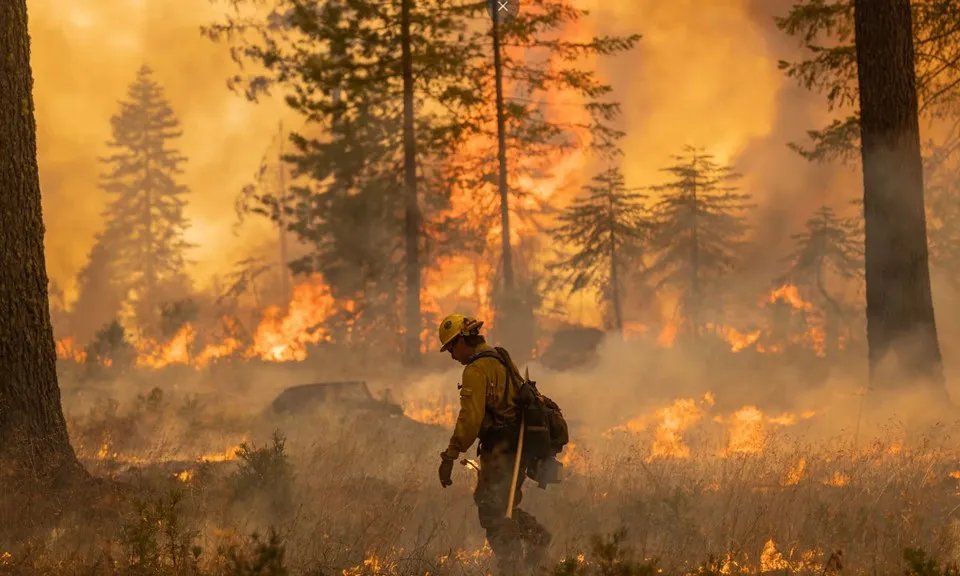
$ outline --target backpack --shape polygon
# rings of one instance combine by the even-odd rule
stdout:
[[[569,435],[567,423],[559,406],[551,399],[540,393],[535,382],[521,376],[513,365],[508,352],[503,347],[497,347],[493,350],[488,350],[476,353],[470,359],[470,363],[481,358],[495,358],[506,368],[508,379],[515,379],[520,382],[518,398],[518,406],[522,414],[524,427],[524,441],[523,452],[534,471],[544,462],[555,458],[569,442]],[[556,466],[562,466],[558,461]]]

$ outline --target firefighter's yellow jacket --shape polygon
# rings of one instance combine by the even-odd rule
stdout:
[[[457,458],[462,453],[468,451],[475,441],[494,425],[495,418],[508,422],[513,421],[517,412],[517,399],[520,383],[517,378],[508,379],[506,369],[496,358],[478,358],[464,368],[460,390],[460,409],[453,434],[446,452],[448,457]],[[477,347],[476,352],[493,350],[488,344],[482,344]]]

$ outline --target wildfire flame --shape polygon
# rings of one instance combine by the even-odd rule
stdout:
[[[310,346],[329,341],[331,337],[327,321],[339,306],[350,309],[351,302],[336,302],[321,276],[315,275],[295,286],[289,304],[285,307],[274,306],[266,309],[253,334],[252,341],[245,343],[237,336],[227,335],[213,342],[202,342],[200,327],[188,322],[183,324],[173,337],[163,343],[149,338],[134,341],[137,354],[135,366],[156,370],[172,365],[189,365],[201,370],[219,359],[234,358],[257,359],[269,362],[298,362],[307,359]],[[448,260],[440,269],[425,272],[423,310],[426,315],[438,316],[451,309],[462,310],[484,318],[486,329],[490,331],[495,322],[490,285],[491,270],[488,264],[462,256]],[[735,353],[750,350],[762,353],[780,353],[784,351],[784,343],[767,341],[768,331],[757,329],[741,330],[732,326],[707,324],[705,328],[729,344],[730,350]],[[798,311],[805,312],[815,309],[812,304],[803,300],[797,287],[789,284],[775,289],[761,300],[761,306],[783,303]],[[820,356],[826,355],[824,331],[819,325],[808,325],[805,333],[791,336],[791,343],[801,345],[813,350]],[[78,349],[72,337],[66,337],[56,342],[58,359],[82,363],[87,359],[85,352]],[[679,328],[671,320],[660,329],[656,344],[666,348],[673,346]],[[423,333],[424,352],[432,350],[433,329],[425,326]],[[631,333],[650,332],[649,326],[641,325]],[[449,416],[439,416],[441,423],[449,423]],[[224,317],[223,325],[231,325],[232,320]],[[112,361],[107,357],[102,363],[109,366]]]
[[[615,433],[639,434],[653,430],[653,440],[647,462],[657,459],[688,459],[692,451],[685,441],[685,433],[704,419],[716,402],[713,393],[707,393],[699,401],[688,398],[678,398],[669,405],[654,410],[652,414],[643,414],[605,432],[603,436],[610,439]],[[802,420],[813,418],[817,412],[810,410],[797,414],[787,412],[773,416],[765,415],[757,406],[745,406],[729,414],[714,415],[712,421],[725,427],[727,439],[726,445],[716,454],[720,457],[727,457],[739,454],[758,454],[763,451],[769,428],[792,426]]]
[[[201,369],[218,359],[231,357],[254,358],[270,362],[302,361],[306,359],[308,346],[328,339],[325,321],[333,313],[336,304],[327,285],[318,276],[295,286],[289,305],[285,309],[275,306],[266,309],[250,344],[246,346],[236,337],[228,336],[219,341],[206,344],[198,343],[199,329],[191,322],[184,323],[172,338],[163,343],[151,338],[138,339],[134,343],[137,353],[135,366],[156,370],[172,365],[189,365]],[[58,358],[83,363],[86,359],[85,353],[76,350],[72,337],[67,337],[57,342]],[[109,366],[111,360],[107,359],[104,364]],[[224,319],[224,324],[230,324],[229,319]]]
[[[83,363],[86,359],[86,353],[82,350],[76,348],[73,338],[68,336],[56,342],[57,358],[71,360],[77,363]]]
[[[565,446],[563,451],[558,458],[559,462],[563,465],[566,470],[581,471],[585,471],[587,466],[587,460],[584,454],[577,448],[577,444],[570,442]]]
[[[803,479],[807,464],[806,458],[800,457],[790,468],[785,479],[780,483],[784,486],[795,486]]]
[[[771,329],[750,329],[745,331],[729,326],[709,324],[706,327],[729,344],[732,352],[740,352],[744,350],[752,350],[762,353],[774,354],[783,353],[787,344],[797,345],[811,349],[819,356],[826,356],[826,339],[823,327],[808,320],[815,316],[816,308],[812,303],[804,300],[798,287],[792,284],[784,284],[763,297],[758,304],[761,309],[784,304],[796,313],[802,313],[807,323],[805,331],[801,334],[790,335],[789,342],[770,342]]]
[[[411,419],[425,424],[436,425],[452,430],[455,425],[459,409],[459,407],[449,404],[439,397],[434,397],[423,400],[415,401],[405,401],[403,409],[405,416]]]
[[[299,284],[295,287],[291,301],[285,313],[278,307],[268,308],[255,334],[253,348],[245,355],[275,362],[305,360],[307,353],[306,348],[308,344],[315,344],[326,339],[328,335],[324,327],[324,322],[335,310],[336,303],[327,286],[318,276],[313,282]]]
[[[93,458],[98,461],[108,461],[134,465],[147,464],[157,461],[158,458],[124,453],[114,448],[112,439],[106,437],[98,448]],[[198,455],[194,454],[164,454],[164,460],[193,460],[197,462],[223,462],[236,460],[243,444],[247,441],[245,436],[239,442],[224,450],[216,450]],[[194,475],[192,471],[187,470],[177,474],[179,480],[186,482]],[[87,459],[91,457],[80,445],[77,449],[77,454],[80,459]]]

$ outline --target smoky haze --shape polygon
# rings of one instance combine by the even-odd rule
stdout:
[[[562,455],[573,476],[564,485],[544,491],[526,488],[525,505],[555,530],[557,555],[621,521],[654,534],[665,554],[686,560],[694,552],[720,552],[745,535],[758,552],[768,538],[786,546],[847,546],[850,556],[876,554],[853,529],[838,544],[839,519],[869,512],[867,526],[902,517],[903,508],[940,520],[940,492],[918,492],[935,464],[938,477],[960,478],[953,452],[884,462],[857,460],[893,418],[909,419],[928,410],[929,400],[911,391],[883,406],[864,406],[865,359],[849,352],[836,362],[746,349],[734,355],[728,341],[701,348],[659,346],[655,328],[639,339],[603,341],[591,363],[566,371],[551,370],[543,358],[529,363],[530,377],[563,408],[572,428],[572,443]],[[176,336],[161,344],[160,362],[121,371],[61,355],[60,383],[73,445],[89,470],[108,475],[139,465],[174,485],[207,486],[209,473],[226,494],[241,460],[235,448],[247,441],[265,448],[274,429],[287,435],[298,512],[279,525],[288,535],[292,561],[345,574],[366,555],[417,547],[422,533],[439,532],[428,552],[480,549],[484,540],[471,499],[473,473],[457,465],[453,489],[441,490],[436,481],[437,454],[446,446],[456,416],[462,367],[438,352],[431,331],[425,370],[403,370],[389,352],[363,341],[360,352],[322,345],[303,336],[327,318],[331,298],[308,282],[273,319],[258,306],[248,327],[254,343],[235,348],[216,334],[196,350],[226,349],[209,363]],[[111,118],[141,64],[150,65],[182,124],[181,152],[189,159],[183,181],[192,191],[186,213],[191,222],[192,278],[199,288],[255,249],[277,254],[275,230],[255,217],[235,236],[235,195],[251,180],[265,154],[275,154],[278,124],[295,129],[301,123],[275,101],[253,105],[227,89],[225,80],[237,70],[225,46],[202,37],[198,28],[218,18],[224,7],[202,0],[29,0],[49,276],[73,297],[74,280],[103,224],[104,193],[97,189],[98,157],[106,155]],[[772,18],[790,6],[791,0],[583,0],[592,13],[575,33],[586,35],[643,34],[635,52],[600,64],[622,105],[623,171],[629,186],[648,186],[666,179],[659,170],[687,145],[701,146],[744,174],[743,191],[753,194],[757,209],[751,219],[756,246],[735,288],[749,301],[768,294],[795,233],[822,203],[842,212],[861,191],[858,166],[812,165],[786,146],[830,121],[823,97],[799,87],[777,68],[777,61],[799,55],[797,43],[777,30]],[[340,380],[365,380],[376,399],[389,389],[407,418],[354,416],[305,407],[300,415],[273,415],[270,402],[287,387]],[[208,551],[221,527],[245,534],[274,520],[243,500],[222,505],[198,488],[185,508],[204,533]],[[952,332],[951,290],[939,286],[937,308],[945,359],[949,359],[960,335]],[[561,208],[599,166],[578,159],[554,198]],[[736,442],[739,422],[789,437],[783,441],[748,435],[756,445],[728,459],[719,453]],[[884,544],[894,556],[901,542],[933,540],[930,524],[904,522]],[[796,464],[808,467],[801,490],[771,491],[759,482],[768,476],[790,476]],[[593,304],[572,298],[570,320],[597,319]],[[327,565],[320,558],[338,537],[355,549]],[[852,492],[826,481],[841,472],[854,478]],[[750,534],[733,529],[747,517],[757,518]],[[698,504],[673,515],[685,493]],[[850,460],[836,460],[837,448],[850,448]],[[212,454],[219,469],[196,463]],[[829,508],[837,517],[818,518]]]
[[[75,295],[75,276],[85,263],[96,233],[102,229],[105,194],[98,189],[99,157],[107,153],[111,117],[142,63],[152,67],[182,124],[183,136],[177,143],[188,160],[182,181],[192,189],[186,214],[192,223],[186,238],[193,243],[191,274],[199,289],[208,285],[211,275],[228,271],[235,261],[264,246],[274,251],[275,231],[261,218],[248,219],[240,234],[234,234],[236,194],[255,174],[265,154],[276,154],[278,123],[295,128],[301,124],[277,99],[254,105],[226,88],[226,79],[238,70],[225,45],[211,42],[198,29],[223,15],[224,4],[196,0],[77,0],[67,5],[49,0],[29,0],[41,175],[46,226],[47,264],[51,280],[66,289],[68,303]],[[634,52],[599,63],[601,74],[611,80],[623,110],[620,126],[626,133],[622,166],[629,186],[646,186],[663,180],[659,169],[686,145],[703,146],[720,161],[734,164],[744,176],[743,187],[759,205],[753,217],[756,248],[743,279],[744,291],[759,292],[782,268],[781,258],[790,250],[790,237],[822,203],[841,211],[860,194],[859,167],[811,164],[786,147],[788,142],[802,140],[807,129],[825,125],[830,117],[822,96],[797,86],[777,68],[777,61],[800,56],[798,42],[777,30],[773,18],[789,8],[791,1],[727,0],[705,3],[694,0],[618,2],[584,1],[591,14],[575,33],[586,35],[640,33],[644,36]],[[955,338],[949,327],[951,291],[941,286],[937,294],[946,350]],[[567,179],[567,189],[555,196],[562,205],[597,167],[585,163]],[[574,316],[596,321],[597,315],[588,311]]]
[[[99,157],[109,154],[105,144],[110,137],[110,119],[142,63],[152,67],[182,124],[183,136],[177,143],[188,160],[182,180],[191,190],[187,215],[192,225],[186,238],[199,246],[189,255],[196,263],[191,272],[201,289],[214,273],[222,272],[248,248],[267,238],[271,228],[262,222],[253,222],[238,236],[230,230],[236,219],[232,205],[239,190],[251,180],[287,112],[278,103],[268,102],[255,106],[226,89],[226,78],[236,70],[226,49],[201,36],[198,28],[220,14],[223,8],[201,0],[81,0],[65,3],[48,0],[28,1],[38,130],[39,159],[46,233],[47,265],[51,279],[67,290],[69,301],[75,294],[74,277],[84,265],[96,233],[102,230],[106,195],[98,189]]]
[[[224,47],[201,37],[198,28],[221,15],[223,6],[201,1],[171,0],[129,1],[83,0],[64,5],[48,0],[30,0],[31,27],[49,272],[52,279],[73,296],[74,281],[101,226],[105,195],[97,189],[98,157],[106,152],[110,119],[140,64],[151,65],[184,127],[181,150],[189,159],[183,181],[192,189],[187,215],[193,223],[187,239],[199,245],[192,253],[194,280],[202,287],[213,273],[223,272],[252,245],[272,240],[269,226],[257,219],[238,237],[230,231],[236,217],[231,205],[239,189],[251,179],[284,118],[289,126],[298,125],[277,101],[254,106],[225,88],[225,79],[237,70]],[[764,246],[780,248],[785,229],[800,225],[813,208],[838,196],[849,197],[852,183],[837,179],[832,168],[812,167],[784,146],[826,118],[822,98],[794,86],[776,67],[777,60],[798,50],[774,28],[771,4],[745,0],[644,2],[589,2],[592,14],[583,26],[583,33],[643,33],[637,51],[602,64],[601,73],[611,79],[623,108],[621,127],[627,132],[622,165],[629,185],[646,186],[662,179],[657,171],[687,144],[705,147],[721,160],[736,164],[745,175],[744,185],[762,205],[756,224]],[[578,174],[568,180],[571,189],[557,199],[568,199],[588,174]]]

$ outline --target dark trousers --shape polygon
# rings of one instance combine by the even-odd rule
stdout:
[[[518,573],[523,557],[523,542],[527,543],[526,563],[535,569],[550,540],[550,534],[532,515],[518,508],[522,498],[522,487],[525,475],[525,467],[521,461],[515,494],[512,518],[507,519],[506,514],[516,455],[509,445],[501,444],[489,449],[482,446],[479,453],[480,469],[478,481],[474,494],[481,526],[485,529],[488,543],[496,556],[502,574],[509,575]]]

